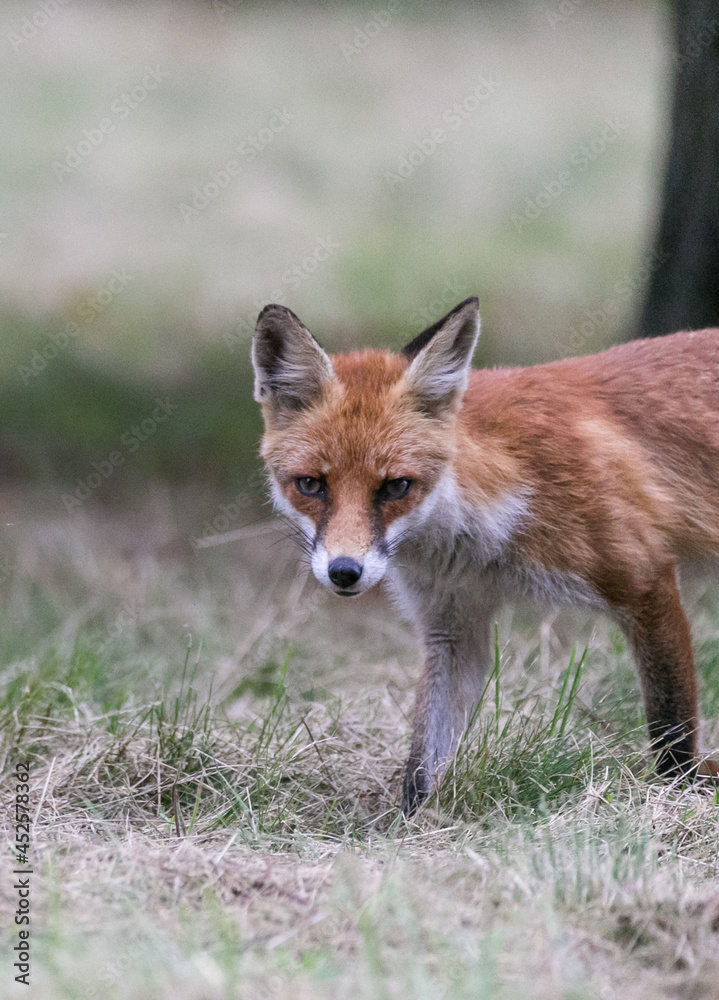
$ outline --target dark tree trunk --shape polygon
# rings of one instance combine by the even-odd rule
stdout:
[[[664,182],[661,215],[655,246],[654,265],[638,330],[638,336],[657,336],[685,329],[695,329],[719,325],[719,3],[715,0],[675,0],[675,59],[676,75],[670,147]]]

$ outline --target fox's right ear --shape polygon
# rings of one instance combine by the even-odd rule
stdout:
[[[270,303],[258,315],[251,353],[255,376],[254,399],[261,403],[269,403],[275,408],[295,411],[307,408],[320,396],[326,383],[336,377],[329,358],[308,330],[290,309]]]

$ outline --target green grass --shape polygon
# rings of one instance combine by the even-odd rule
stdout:
[[[118,364],[98,364],[69,348],[27,385],[17,374],[17,366],[12,364],[12,346],[3,372],[0,399],[1,447],[6,477],[50,489],[58,496],[75,488],[77,478],[85,479],[115,449],[124,453],[125,463],[96,492],[94,502],[130,504],[149,479],[177,483],[202,477],[206,488],[214,485],[219,491],[235,491],[258,470],[256,443],[260,428],[260,413],[252,398],[252,382],[248,365],[249,348],[231,353],[222,345],[200,345],[186,360],[186,371],[178,378],[154,377]],[[151,415],[159,399],[167,400],[176,410],[131,452],[123,443],[122,436]],[[39,328],[35,322],[12,323],[17,341],[30,342],[48,334],[48,328]],[[251,492],[255,498],[259,492],[255,484]],[[4,329],[9,340],[10,323]]]
[[[17,758],[31,761],[33,830],[33,984],[26,995],[51,998],[126,997],[461,997],[711,996],[717,970],[716,837],[719,801],[711,789],[671,787],[654,780],[629,659],[615,631],[571,614],[548,619],[540,642],[534,617],[506,612],[498,623],[495,667],[476,717],[440,790],[409,824],[397,812],[416,664],[413,640],[381,600],[340,607],[310,582],[297,592],[290,549],[246,541],[241,567],[226,548],[198,553],[191,562],[161,556],[136,536],[131,548],[120,526],[89,520],[58,533],[45,521],[25,528],[8,554],[0,735],[4,788]],[[698,644],[706,660],[719,632],[715,591],[709,588],[691,604]],[[705,667],[702,684],[707,745],[719,742],[716,670]],[[5,887],[1,919],[10,920],[14,897]],[[37,624],[22,641],[23,615]],[[86,610],[69,620],[67,601]],[[144,525],[161,538],[163,525]]]

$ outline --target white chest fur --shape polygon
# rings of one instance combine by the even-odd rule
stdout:
[[[605,604],[586,582],[576,575],[522,561],[515,542],[532,516],[530,495],[509,495],[483,504],[471,503],[461,496],[454,480],[448,477],[441,481],[423,504],[393,526],[387,537],[391,550],[396,538],[396,551],[390,575],[390,583],[404,606],[415,604],[414,594],[421,604],[440,605],[447,601],[464,603],[468,600],[493,605],[500,601],[526,596],[543,603],[577,605],[605,610]]]

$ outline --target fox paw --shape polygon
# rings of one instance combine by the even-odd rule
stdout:
[[[407,762],[403,788],[402,813],[407,819],[412,816],[427,797],[431,788],[431,782],[429,776],[423,767],[411,759]]]

